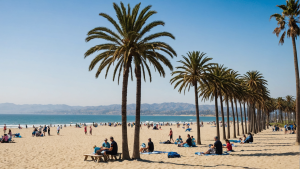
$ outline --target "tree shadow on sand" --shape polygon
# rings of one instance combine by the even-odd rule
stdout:
[[[157,163],[161,164],[174,165],[182,167],[186,166],[191,167],[207,167],[207,168],[211,167],[214,168],[227,166],[225,167],[235,167],[247,169],[249,169],[251,168],[249,167],[239,166],[230,165],[220,164],[211,166],[205,165],[200,165],[184,164],[170,162],[158,161],[154,161],[142,159],[138,160],[141,162],[152,163]],[[252,168],[252,166],[251,169],[253,169],[254,169],[256,168]]]
[[[296,156],[300,155],[300,152],[289,152],[285,153],[263,153],[247,154],[230,154],[233,156]]]

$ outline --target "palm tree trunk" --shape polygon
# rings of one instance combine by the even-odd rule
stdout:
[[[245,135],[247,132],[247,119],[245,118],[247,118],[246,114],[245,105],[245,101],[244,104],[244,111],[245,125]],[[249,109],[249,107],[246,108]],[[249,119],[248,118],[248,120],[249,120]]]
[[[236,138],[236,129],[235,116],[234,108],[233,104],[233,100],[231,97],[231,105],[232,111],[233,123],[233,127],[234,133],[233,138]]]
[[[135,159],[140,159],[139,146],[140,148],[140,117],[141,99],[141,71],[140,66],[137,66],[136,69],[136,73],[135,71],[137,81],[136,96],[136,111],[135,126],[134,141],[133,154],[132,158]]]
[[[218,95],[216,90],[215,93],[215,106],[216,120],[216,126],[217,134],[216,134],[218,138],[220,138],[219,125],[219,121],[218,106],[218,101],[217,103]]]
[[[242,132],[243,136],[245,134],[244,131],[243,121],[243,117],[242,113],[243,115],[242,110],[242,106],[241,101],[239,101],[240,105],[240,109],[241,121]]]
[[[269,129],[269,122],[270,116],[269,118],[270,114],[271,113],[267,112],[267,122],[266,126],[267,124],[267,129]]]
[[[251,124],[252,120],[251,122],[251,116],[252,112],[251,114],[252,110],[252,104],[248,103],[248,110],[247,108],[248,114],[248,131],[249,129],[248,133],[250,133],[252,130],[251,126],[252,127],[251,125],[252,123]]]
[[[229,125],[230,127],[229,114],[229,107],[228,98],[226,95],[225,101],[226,99],[227,113],[227,139],[230,139],[230,128]]]
[[[257,132],[261,132],[261,127],[260,129],[261,125],[260,127],[261,121],[260,123],[261,119],[261,115],[260,117],[261,112],[260,105],[258,106],[257,115]]]
[[[127,63],[126,67],[124,69],[123,76],[122,93],[122,149],[123,159],[125,160],[129,160],[130,158],[128,147],[127,129],[127,94],[129,71],[129,67],[131,63],[131,58],[130,58]]]
[[[299,86],[300,88],[299,83],[299,72],[298,65],[297,52],[295,38],[293,35],[292,40],[293,47],[294,59],[295,72],[296,82],[296,113],[295,111],[296,115],[297,126],[296,135],[296,145],[300,145],[300,130],[298,128],[300,125],[300,119],[299,121],[300,115],[300,93]]]
[[[237,119],[237,136],[241,135],[239,133],[239,119],[237,107],[237,100],[235,99],[234,98],[235,102],[236,113]]]
[[[198,99],[197,84],[197,82],[194,83],[195,97],[195,102],[196,110],[197,126],[197,144],[200,145],[201,145],[200,134],[200,121],[199,112]]]
[[[255,106],[255,102],[253,105],[253,120],[252,118],[253,126],[253,131],[256,135],[257,133],[257,128],[256,117]]]
[[[226,135],[224,121],[224,116],[223,105],[222,96],[220,93],[220,99],[221,109],[222,121],[223,135],[223,140],[226,140]]]

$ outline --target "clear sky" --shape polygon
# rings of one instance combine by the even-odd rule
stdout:
[[[102,74],[97,80],[95,76],[96,70],[88,71],[89,64],[95,55],[84,58],[84,52],[94,45],[103,43],[104,41],[96,40],[86,43],[85,39],[89,30],[99,26],[112,27],[108,21],[98,15],[101,11],[116,18],[112,3],[120,1],[98,0],[90,0],[86,1],[78,0],[46,0],[42,1],[36,0],[18,0],[10,1],[0,0],[0,103],[31,104],[62,104],[86,106],[91,106],[115,104],[121,104],[121,93],[122,85],[112,81],[112,71],[106,80]],[[259,70],[268,81],[272,97],[295,95],[295,77],[291,39],[286,39],[284,46],[278,45],[279,39],[272,33],[276,25],[275,20],[269,20],[271,14],[281,12],[275,5],[284,4],[285,0],[196,0],[143,0],[141,7],[152,5],[152,9],[158,12],[149,21],[162,20],[167,24],[153,30],[152,32],[165,31],[171,32],[177,40],[171,40],[167,38],[160,39],[170,44],[176,51],[179,56],[171,60],[174,67],[180,65],[176,62],[189,51],[198,50],[213,58],[213,62],[222,64],[237,71],[242,74],[250,70]],[[165,68],[167,74],[165,78],[161,77],[153,71],[153,81],[149,84],[149,77],[146,83],[142,82],[142,103],[182,102],[194,104],[194,91],[192,90],[184,95],[179,93],[169,82],[171,72]],[[129,82],[128,95],[128,103],[135,103],[136,85],[135,81]],[[141,1],[131,0],[125,0],[125,4],[130,3],[132,7]],[[297,49],[299,50],[300,43],[297,39]],[[209,102],[202,102],[199,104],[214,104]]]

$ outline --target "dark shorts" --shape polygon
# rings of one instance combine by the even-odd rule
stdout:
[[[118,153],[114,153],[111,151],[106,151],[106,154],[115,155]]]
[[[170,139],[174,138],[172,136],[172,135],[170,135]]]

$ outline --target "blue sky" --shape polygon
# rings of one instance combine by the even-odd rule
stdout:
[[[107,20],[97,15],[102,12],[116,18],[112,3],[121,1],[113,1],[91,0],[87,1],[77,0],[51,0],[46,1],[30,0],[25,1],[21,0],[7,1],[2,0],[0,7],[0,87],[0,103],[33,104],[62,104],[86,106],[121,104],[121,92],[122,86],[112,81],[112,73],[105,79],[103,75],[96,79],[95,74],[96,70],[88,71],[88,66],[95,55],[84,58],[84,52],[94,45],[104,43],[104,41],[96,40],[86,43],[85,39],[88,31],[98,26],[112,27]],[[284,46],[278,45],[278,38],[272,33],[276,25],[275,20],[269,20],[270,14],[282,12],[275,5],[284,4],[286,0],[226,0],[199,0],[195,1],[187,0],[183,1],[167,0],[142,1],[141,7],[152,5],[152,10],[159,12],[148,21],[163,20],[166,25],[155,29],[151,32],[167,31],[172,33],[177,39],[160,38],[169,44],[176,50],[178,57],[171,60],[174,67],[180,65],[176,62],[189,51],[198,50],[213,58],[213,62],[221,64],[238,71],[241,75],[250,70],[259,70],[264,76],[268,82],[272,97],[295,95],[295,77],[291,39],[286,39]],[[149,77],[146,83],[142,82],[142,103],[182,102],[194,104],[194,91],[192,90],[184,95],[179,93],[169,82],[171,72],[166,68],[167,76],[163,78],[153,71],[153,81],[149,84]],[[135,103],[135,94],[136,88],[135,81],[129,82],[128,95],[128,103]],[[132,7],[141,1],[125,0],[125,4],[130,3]],[[199,104],[214,104],[209,102],[202,102]],[[297,51],[300,43],[297,39]]]

